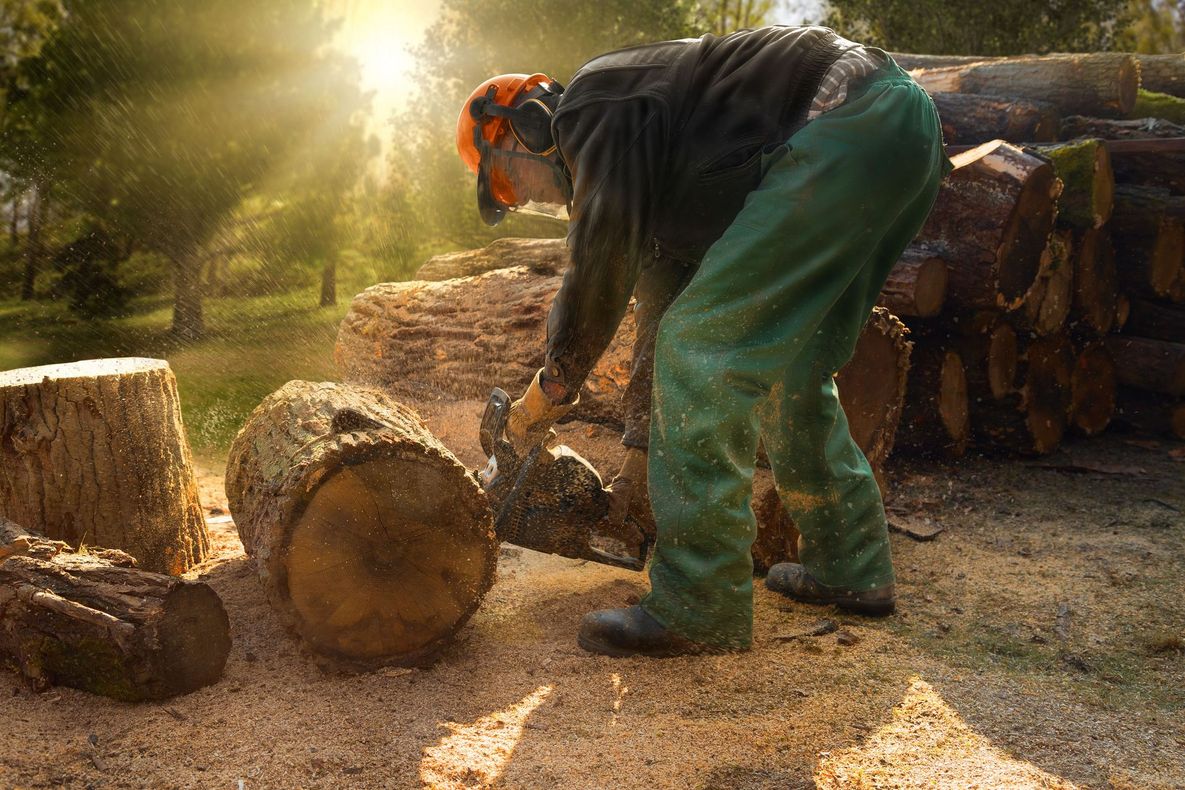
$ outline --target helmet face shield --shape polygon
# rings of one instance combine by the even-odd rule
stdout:
[[[499,223],[508,211],[517,211],[567,221],[571,190],[570,179],[553,156],[544,156],[498,147],[486,145],[482,153],[478,176],[478,205],[483,221],[490,225]]]

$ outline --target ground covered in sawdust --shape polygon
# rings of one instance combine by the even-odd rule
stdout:
[[[1070,445],[1058,455],[1034,462],[970,458],[953,465],[915,463],[895,468],[894,519],[937,519],[947,530],[926,544],[893,534],[902,600],[898,616],[875,622],[792,604],[757,587],[755,649],[747,654],[652,661],[593,658],[576,647],[573,634],[584,611],[633,602],[644,588],[640,575],[505,547],[496,585],[455,646],[430,670],[390,670],[353,677],[325,674],[276,623],[230,525],[217,469],[205,469],[201,480],[218,552],[197,573],[221,594],[230,615],[234,646],[221,683],[163,704],[127,705],[63,688],[35,695],[14,674],[0,674],[0,787],[484,787],[846,788],[851,787],[1185,787],[1185,462],[1181,445],[1115,436]],[[840,632],[785,641],[774,637],[809,632],[822,617],[836,620]]]

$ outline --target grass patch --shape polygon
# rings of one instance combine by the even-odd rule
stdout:
[[[177,377],[186,430],[196,457],[206,462],[221,461],[244,419],[263,397],[291,379],[328,380],[336,377],[332,356],[338,324],[348,308],[348,296],[332,308],[317,307],[318,289],[311,288],[284,294],[245,298],[212,298],[205,300],[206,337],[194,344],[180,346],[167,335],[171,322],[171,300],[167,297],[146,297],[134,301],[129,316],[103,321],[86,321],[71,315],[63,303],[0,301],[0,370],[104,357],[137,356],[167,359]]]

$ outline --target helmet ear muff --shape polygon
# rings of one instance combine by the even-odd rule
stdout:
[[[543,156],[549,155],[556,149],[551,129],[551,121],[560,96],[564,90],[563,86],[556,82],[538,85],[525,95],[520,103],[516,105],[509,118],[511,131],[520,145],[532,154]]]

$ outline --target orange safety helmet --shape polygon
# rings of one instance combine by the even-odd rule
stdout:
[[[558,95],[564,89],[547,75],[537,74],[507,74],[496,76],[481,83],[466,100],[458,117],[456,140],[459,155],[470,171],[478,174],[478,199],[483,218],[488,224],[496,224],[508,209],[519,204],[509,173],[489,161],[483,162],[483,153],[490,149],[502,148],[508,130],[532,156],[549,156],[555,150],[547,131],[548,142],[542,151],[530,138],[537,138],[539,120],[549,125],[552,109],[539,99],[546,94]],[[518,108],[529,103],[540,105],[525,112]],[[526,126],[521,135],[515,124]],[[540,119],[539,106],[545,111]],[[533,125],[535,134],[528,134]]]

